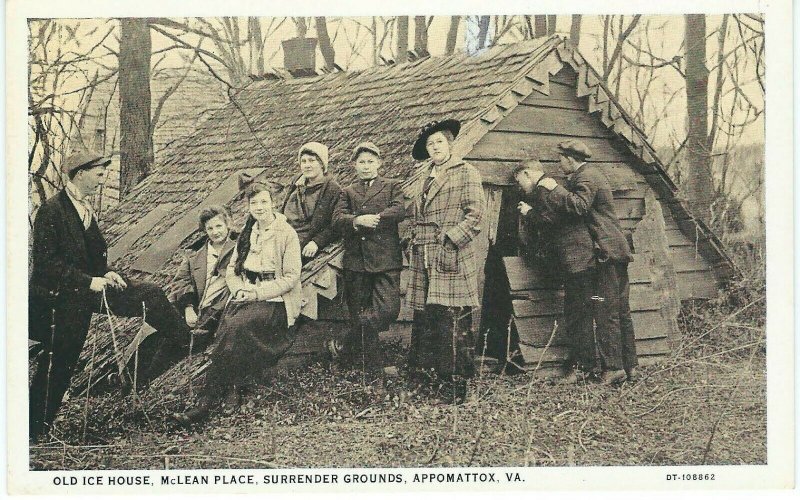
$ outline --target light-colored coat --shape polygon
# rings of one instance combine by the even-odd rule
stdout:
[[[438,304],[446,306],[479,306],[478,271],[474,250],[474,240],[481,230],[480,226],[486,205],[480,175],[475,167],[459,159],[452,158],[438,168],[437,176],[430,186],[424,207],[421,196],[424,182],[430,173],[433,164],[427,163],[411,190],[414,196],[412,227],[412,241],[411,272],[406,299],[410,307],[419,310],[427,304]],[[419,246],[418,229],[419,224],[435,230],[435,240]],[[444,244],[445,236],[455,244],[458,249],[448,250]],[[427,295],[425,291],[426,268],[428,280]]]
[[[234,269],[237,258],[237,249],[233,250],[226,273],[226,281],[232,297],[240,290],[256,291],[257,300],[269,300],[280,296],[286,308],[288,326],[292,326],[299,315],[302,305],[302,295],[300,277],[302,264],[299,238],[293,228],[286,222],[286,218],[281,214],[275,213],[276,219],[270,228],[276,236],[266,241],[274,245],[275,279],[252,284],[234,273]]]

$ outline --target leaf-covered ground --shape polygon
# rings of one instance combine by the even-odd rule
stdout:
[[[432,466],[662,465],[667,464],[766,464],[766,403],[765,348],[762,328],[741,324],[741,317],[723,318],[712,324],[687,315],[683,323],[684,330],[696,332],[686,336],[674,355],[660,364],[643,367],[639,383],[607,388],[590,382],[564,387],[531,375],[499,376],[485,371],[470,383],[470,399],[462,406],[441,403],[436,385],[420,389],[403,377],[390,380],[384,395],[356,372],[338,373],[318,364],[279,376],[270,385],[255,389],[238,412],[228,415],[215,411],[204,425],[187,430],[169,421],[168,414],[186,407],[187,394],[143,393],[139,400],[113,392],[90,397],[76,396],[66,403],[51,441],[31,447],[31,469],[109,469]],[[391,354],[401,361],[402,348],[391,345]]]

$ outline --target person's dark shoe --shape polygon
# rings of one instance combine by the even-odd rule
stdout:
[[[207,402],[203,401],[185,412],[177,412],[172,414],[172,419],[181,425],[187,427],[195,423],[201,422],[207,418],[209,411],[209,406]]]
[[[626,370],[627,377],[627,381],[633,383],[639,382],[640,376],[638,369],[636,367]]]
[[[457,405],[463,404],[467,398],[467,381],[465,380],[454,381],[454,392],[453,403]]]
[[[620,369],[618,370],[612,370],[606,371],[600,375],[598,380],[600,384],[608,386],[615,385],[619,384],[625,381],[627,377],[625,370]]]
[[[236,386],[233,386],[226,396],[222,404],[223,408],[223,413],[226,415],[230,415],[237,411],[241,405],[241,400],[242,400],[240,392]]]
[[[202,328],[196,328],[191,330],[192,343],[193,349],[196,351],[205,347],[209,344],[212,337],[212,334],[210,330]]]

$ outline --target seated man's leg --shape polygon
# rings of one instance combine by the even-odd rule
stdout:
[[[144,314],[147,323],[157,330],[159,335],[167,339],[172,343],[178,345],[188,346],[190,337],[189,327],[181,316],[168,300],[162,288],[151,282],[127,279],[128,287],[122,290],[110,289],[107,294],[110,309],[113,314],[128,317],[140,317]]]
[[[124,290],[108,289],[107,296],[112,314],[129,317],[145,317],[145,322],[157,331],[143,338],[133,339],[136,345],[125,362],[131,384],[135,375],[137,387],[144,387],[189,353],[190,339],[191,334],[188,325],[168,300],[162,288],[154,283],[132,279],[125,279],[128,285]]]

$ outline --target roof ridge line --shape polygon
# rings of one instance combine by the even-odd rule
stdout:
[[[741,275],[741,271],[725,250],[721,241],[704,221],[695,217],[678,195],[679,189],[669,175],[647,136],[606,86],[599,74],[568,40],[564,40],[556,49],[564,64],[568,64],[578,73],[576,91],[578,97],[587,97],[589,106],[588,112],[592,114],[600,112],[600,122],[618,138],[622,138],[630,153],[650,168],[653,172],[646,172],[645,177],[657,175],[673,195],[668,208],[672,214],[676,211],[674,205],[688,217],[722,258],[734,272]],[[620,125],[620,118],[627,128]]]

